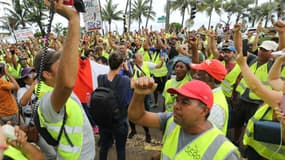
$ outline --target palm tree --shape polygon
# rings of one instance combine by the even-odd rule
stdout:
[[[177,1],[173,1],[170,5],[171,10],[180,10],[181,15],[182,17],[181,26],[183,27],[185,16],[186,10],[189,14],[190,12],[190,6],[192,5],[196,5],[195,2],[196,4],[196,0],[175,0]]]
[[[211,22],[213,11],[214,11],[219,15],[220,15],[222,10],[221,11],[222,0],[203,0],[201,1],[201,5],[200,7],[202,11],[206,11],[206,14],[209,16],[208,29],[210,29]]]
[[[277,15],[278,19],[282,17],[283,15],[284,17],[285,4],[285,0],[275,0],[275,2],[278,6],[277,11]]]
[[[23,27],[21,28],[26,28],[26,21],[25,16],[26,18],[27,12],[24,10],[22,10],[23,6],[21,5],[20,0],[13,0],[11,8],[5,7],[4,9],[6,17],[10,17],[6,19],[9,20],[10,20],[12,25],[12,29],[19,29],[21,25]],[[8,3],[5,2],[0,2],[0,5],[4,5]],[[10,22],[7,22],[9,23],[5,25],[9,25]]]
[[[45,28],[46,24],[44,24],[44,20],[48,19],[48,17],[46,13],[46,11],[48,11],[44,4],[45,3],[41,0],[24,0],[23,3],[23,9],[27,11],[26,19],[29,23],[34,24],[36,24],[39,28],[43,36],[44,34],[45,36]]]
[[[137,20],[139,24],[139,30],[140,30],[142,19],[142,17],[148,17],[150,19],[154,20],[155,12],[151,10],[150,6],[146,5],[148,4],[150,0],[136,0],[132,5],[132,19]]]
[[[153,0],[150,0],[149,5],[148,15],[152,14],[151,13],[152,9],[152,4]],[[150,17],[148,16],[146,18],[146,23],[145,28],[149,27],[148,26],[148,22]]]
[[[231,17],[233,14],[237,14],[236,23],[240,20],[241,17],[247,17],[250,15],[247,12],[247,10],[248,6],[254,3],[256,1],[254,0],[232,0],[230,1],[229,1],[224,4],[224,9],[226,13],[227,11],[228,17],[228,22],[230,21]]]
[[[53,27],[53,31],[58,35],[62,34],[64,30],[64,28],[61,23],[56,23]]]
[[[118,10],[118,4],[113,4],[112,0],[108,0],[107,2],[106,0],[106,5],[104,7],[102,11],[102,20],[104,21],[108,21],[109,27],[109,32],[111,32],[111,26],[112,20],[122,20],[122,19],[121,15],[122,17],[123,12],[122,10]]]

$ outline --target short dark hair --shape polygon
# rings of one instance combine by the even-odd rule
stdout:
[[[96,62],[100,61],[101,59],[102,64],[107,65],[108,65],[108,59],[103,56],[100,56],[96,58]]]
[[[199,106],[202,108],[208,108],[206,104],[199,100],[198,99],[199,103]],[[210,109],[208,113],[205,117],[206,121],[207,120],[210,114]]]
[[[114,53],[113,51],[109,57],[109,65],[111,70],[115,70],[116,69],[123,63],[124,59],[124,57],[120,52],[116,51]]]
[[[55,63],[60,57],[60,53],[52,49],[47,49],[46,52],[43,50],[39,51],[39,53],[35,56],[34,63],[34,67],[35,71],[37,74],[37,75],[41,76],[41,80],[45,80],[41,72],[41,75],[39,75],[41,65],[42,67],[42,71],[51,71],[51,65]],[[44,55],[43,64],[41,61],[43,54],[46,54]]]

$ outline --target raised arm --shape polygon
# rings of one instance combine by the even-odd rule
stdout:
[[[249,67],[247,64],[246,60],[247,58],[243,56],[242,51],[242,41],[241,34],[236,33],[234,34],[238,37],[235,37],[235,46],[238,52],[238,56],[236,60],[240,67],[242,75],[247,84],[251,91],[255,93],[258,96],[266,103],[270,106],[274,107],[272,108],[278,107],[282,97],[282,92],[275,91],[270,89],[263,85],[261,81],[255,77],[255,75],[251,72]],[[237,29],[237,27],[240,27],[239,23],[238,25],[235,25],[235,29]],[[235,32],[239,32],[239,30],[235,30]]]
[[[280,21],[278,21],[275,23],[274,24],[275,29],[278,33],[279,37],[279,50],[284,49],[285,47],[285,22],[278,20]]]
[[[282,79],[281,78],[281,72],[282,66],[285,62],[285,55],[278,57],[275,61],[269,72],[268,79],[269,84],[270,84],[273,89],[279,91],[283,91],[283,87],[284,83]]]
[[[133,80],[132,79],[131,85],[134,90],[134,93],[130,102],[128,110],[128,116],[129,120],[136,124],[141,125],[148,127],[151,127],[160,128],[160,122],[159,117],[157,113],[149,112],[144,109],[144,101],[145,95],[152,93],[155,89],[156,89],[157,85],[152,78],[148,77],[143,77]]]
[[[68,30],[66,39],[61,56],[58,63],[55,83],[55,87],[52,93],[51,98],[51,103],[55,111],[58,112],[65,104],[72,92],[76,79],[78,67],[78,51],[80,40],[80,22],[79,13],[73,8],[63,5],[63,0],[58,0],[55,4],[55,9],[57,13],[68,19],[68,26],[69,30]],[[49,2],[46,1],[48,5]]]

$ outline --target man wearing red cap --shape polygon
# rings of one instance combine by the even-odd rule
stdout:
[[[200,64],[190,64],[190,67],[195,70],[196,70],[195,74],[193,76],[194,79],[197,79],[203,81],[208,84],[211,88],[214,95],[214,104],[209,117],[208,120],[214,124],[226,135],[228,126],[229,112],[228,105],[224,94],[220,85],[227,73],[227,71],[224,65],[218,60],[213,59],[211,60],[207,60]]]
[[[142,77],[132,81],[132,86],[134,89],[134,94],[130,103],[128,113],[129,119],[135,123],[146,126],[160,128],[164,131],[163,146],[161,151],[162,153],[161,158],[162,160],[181,159],[195,159],[234,160],[239,159],[239,153],[236,147],[224,136],[222,132],[210,123],[207,119],[210,113],[210,111],[213,105],[213,94],[211,88],[205,83],[198,80],[194,80],[186,83],[180,88],[171,88],[167,90],[170,93],[177,95],[173,113],[168,112],[156,113],[148,112],[144,110],[144,96],[151,93],[155,90],[157,85],[152,78],[146,77]]]

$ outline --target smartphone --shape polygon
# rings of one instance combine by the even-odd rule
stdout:
[[[247,56],[248,52],[248,39],[243,39],[242,43],[243,49],[242,47],[243,56]]]
[[[74,3],[74,0],[64,0],[63,3],[65,5],[71,5],[71,7]]]

